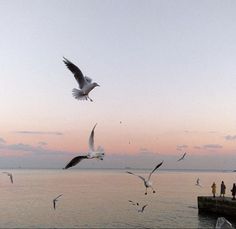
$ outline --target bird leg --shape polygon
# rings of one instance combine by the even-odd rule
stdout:
[[[92,103],[93,101],[88,95],[87,97]]]

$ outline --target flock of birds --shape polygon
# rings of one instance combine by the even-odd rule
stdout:
[[[63,61],[67,67],[73,74],[79,86],[79,89],[74,88],[72,91],[72,94],[76,100],[86,100],[93,101],[88,94],[96,87],[100,85],[95,82],[92,82],[92,79],[87,76],[83,75],[82,71],[74,64],[70,61],[64,57]],[[63,169],[68,169],[76,165],[80,162],[85,159],[93,159],[104,160],[105,153],[102,147],[95,149],[94,142],[94,133],[97,125],[96,123],[91,132],[88,143],[88,147],[89,149],[87,154],[74,157]],[[145,187],[145,195],[147,195],[148,188],[152,189],[153,194],[156,192],[152,186],[151,177],[154,172],[163,164],[163,160],[161,163],[157,164],[155,168],[151,171],[148,177],[146,178],[142,176],[134,174],[133,172],[127,171],[128,174],[138,177],[142,180]],[[133,206],[137,207],[137,211],[142,214],[148,205],[146,204],[141,207],[139,203],[129,200],[129,201]],[[54,211],[56,208],[56,203],[63,194],[61,194],[52,200]],[[8,172],[2,172],[9,177],[12,184],[13,184],[13,175]],[[177,160],[178,162],[184,159],[187,153],[185,153]],[[198,177],[196,185],[201,186],[199,178]]]

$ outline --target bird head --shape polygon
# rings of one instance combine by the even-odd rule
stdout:
[[[94,87],[100,86],[99,87],[101,86],[95,82],[93,84]]]

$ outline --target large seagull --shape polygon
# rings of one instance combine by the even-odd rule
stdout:
[[[152,182],[150,180],[151,176],[163,163],[163,161],[157,165],[151,172],[148,177],[148,179],[146,179],[143,177],[139,175],[137,175],[131,172],[127,171],[127,173],[138,177],[144,182],[145,189],[146,187],[145,195],[147,195],[147,188],[151,188],[154,194],[155,192],[155,191],[152,186]]]
[[[89,92],[95,88],[97,86],[101,86],[95,82],[92,82],[92,79],[86,76],[84,76],[80,69],[70,61],[64,57],[63,56],[64,60],[63,61],[69,70],[73,73],[75,78],[79,85],[80,90],[79,90],[75,88],[72,90],[72,94],[76,99],[81,100],[88,100],[93,101],[89,96]]]
[[[94,131],[97,124],[93,127],[93,128],[89,138],[89,151],[87,155],[78,156],[74,158],[66,165],[64,169],[67,169],[76,165],[82,160],[85,159],[91,159],[95,158],[98,159],[103,160],[105,154],[103,149],[100,147],[97,148],[97,150],[95,150],[94,143]]]

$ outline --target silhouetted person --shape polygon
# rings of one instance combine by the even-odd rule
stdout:
[[[233,186],[232,190],[231,188],[232,196],[233,196],[232,200],[235,200],[236,190],[236,186],[234,182]]]
[[[223,182],[222,180],[221,185],[220,197],[223,196],[224,198],[226,187],[224,183],[224,180]]]
[[[212,192],[213,196],[215,199],[216,189],[216,185],[214,181],[211,187],[212,188]]]

